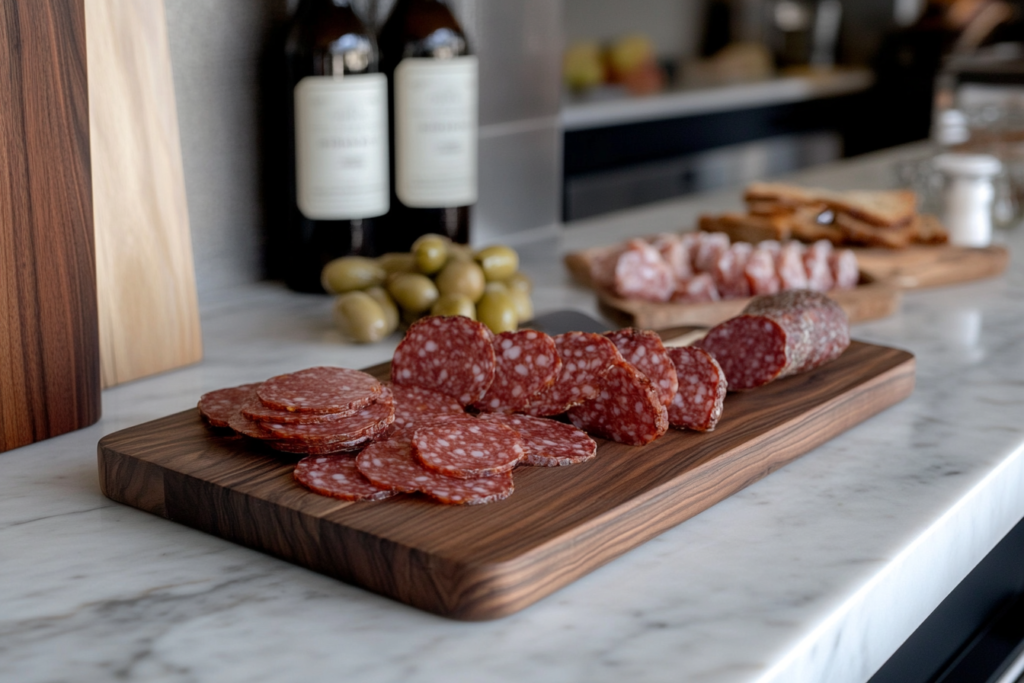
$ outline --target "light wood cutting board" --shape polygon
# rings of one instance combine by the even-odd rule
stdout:
[[[202,346],[180,143],[163,0],[89,0],[85,3],[99,329],[102,384],[107,387],[193,363],[202,359]]]
[[[523,467],[514,470],[515,492],[506,500],[483,506],[445,506],[416,495],[402,495],[376,503],[350,503],[319,496],[296,484],[291,475],[296,460],[249,439],[207,427],[194,409],[108,435],[98,443],[100,487],[109,498],[276,556],[437,614],[465,620],[493,619],[517,611],[735,493],[910,394],[914,385],[914,357],[903,350],[854,342],[840,358],[817,369],[749,391],[727,395],[723,416],[714,432],[671,431],[642,448],[597,439],[598,457],[584,464],[557,468]],[[389,376],[388,363],[368,370],[380,379]]]

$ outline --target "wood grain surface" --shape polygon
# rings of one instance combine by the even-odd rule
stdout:
[[[861,271],[877,281],[886,283],[901,289],[910,289],[940,286],[996,277],[1006,269],[1009,259],[1009,252],[1005,247],[997,245],[981,248],[948,245],[932,246],[919,245],[899,250],[877,249],[854,249]]]
[[[0,452],[90,425],[100,417],[100,394],[94,252],[90,182],[86,51],[82,0],[7,0],[0,4]]]
[[[681,325],[713,326],[739,314],[751,298],[734,299],[708,303],[661,303],[622,298],[594,284],[591,278],[591,264],[615,248],[614,246],[601,246],[566,254],[564,263],[576,281],[595,290],[603,315],[623,326],[634,326],[646,329],[662,329]],[[861,270],[861,283],[854,289],[829,292],[829,296],[839,303],[846,312],[851,324],[890,316],[898,310],[901,300],[900,289]]]
[[[262,551],[442,616],[468,620],[493,619],[523,608],[747,486],[826,441],[911,394],[914,383],[914,358],[905,351],[855,342],[839,359],[811,372],[726,398],[724,417],[710,434],[673,430],[647,446],[635,447],[599,440],[598,457],[585,464],[561,468],[518,468],[515,472],[516,492],[503,502],[473,507],[444,506],[410,494],[375,503],[346,503],[314,494],[292,481],[293,460],[251,440],[208,429],[194,409],[106,436],[98,445],[98,460],[102,492],[112,499]],[[381,379],[388,375],[388,364],[369,370]]]
[[[102,383],[106,387],[193,363],[202,359],[202,347],[181,153],[163,0],[88,0],[85,5],[89,72],[89,103],[97,259],[97,275]]]

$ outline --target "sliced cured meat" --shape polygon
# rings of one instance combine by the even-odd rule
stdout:
[[[381,500],[395,495],[398,491],[378,487],[365,478],[359,471],[352,456],[330,455],[326,456],[311,456],[303,459],[296,465],[293,475],[296,481],[318,494],[348,501],[364,501]]]
[[[675,368],[668,356],[660,337],[652,331],[640,330],[633,328],[626,328],[621,330],[605,333],[618,349],[625,360],[633,365],[651,380],[662,402],[666,406],[670,404],[678,389],[678,383]]]
[[[481,419],[498,422],[516,431],[522,439],[525,455],[521,464],[546,467],[566,466],[584,462],[596,456],[596,443],[583,431],[572,425],[547,419],[521,415],[512,415],[504,413],[489,413],[481,415]]]
[[[512,470],[523,459],[524,451],[521,438],[511,429],[501,424],[467,416],[423,426],[415,430],[412,440],[416,459],[428,469],[447,476],[463,479],[487,477]]]
[[[239,410],[228,420],[228,426],[236,432],[245,436],[256,439],[265,440],[272,440],[275,438],[273,434],[264,428],[261,423],[252,420],[247,417]]]
[[[258,384],[246,384],[238,386],[213,391],[202,395],[198,403],[198,408],[202,416],[208,421],[211,426],[224,428],[229,426],[229,422],[232,416],[249,400]]]
[[[808,290],[796,290],[763,297],[756,297],[739,316],[726,321],[711,329],[699,345],[714,356],[726,374],[729,390],[744,390],[764,385],[773,380],[815,368],[837,357],[846,349],[850,342],[847,316],[840,306],[823,294]]]
[[[661,302],[667,301],[675,289],[675,276],[670,266],[664,260],[656,249],[643,240],[634,239],[627,242],[625,251],[620,255],[616,263],[614,292],[624,298]]]
[[[677,303],[706,303],[718,301],[722,298],[712,275],[707,272],[695,275],[685,282],[679,282],[671,300]]]
[[[804,264],[807,275],[807,288],[821,292],[830,291],[835,285],[830,264],[830,258],[833,251],[833,245],[827,240],[819,240],[808,247],[804,254]]]
[[[602,378],[614,362],[621,360],[621,355],[611,340],[599,334],[586,332],[569,332],[553,337],[561,363],[561,369],[555,383],[548,389],[533,398],[522,412],[535,416],[549,416],[563,413],[573,406],[598,396]]]
[[[690,429],[703,432],[712,431],[722,415],[727,386],[725,373],[715,359],[705,350],[693,347],[673,347],[668,349],[668,355],[675,366],[679,382],[679,388],[668,408],[668,418],[670,426]]]
[[[803,262],[803,245],[797,242],[787,242],[781,247],[776,259],[776,269],[782,290],[806,289],[808,284],[806,271]]]
[[[411,325],[393,356],[391,378],[394,384],[416,386],[440,392],[454,397],[464,406],[472,404],[481,398],[494,379],[496,361],[493,346],[493,335],[485,325],[461,316],[428,316]]]
[[[386,387],[392,391],[395,408],[395,418],[392,427],[398,429],[432,419],[437,416],[449,415],[454,416],[461,416],[466,414],[462,405],[452,397],[439,392],[419,387],[394,384],[390,384]]]
[[[776,271],[775,256],[769,249],[763,248],[759,245],[751,254],[746,263],[744,270],[744,275],[748,282],[750,294],[755,295],[773,294],[780,291],[780,282]]]
[[[312,424],[298,424],[263,422],[262,426],[277,439],[302,440],[309,442],[326,441],[354,440],[366,435],[374,433],[379,434],[395,420],[395,410],[391,390],[383,388],[380,398],[375,402],[344,417],[332,421]]]
[[[574,425],[590,434],[600,436],[624,444],[641,446],[652,441],[666,432],[668,428],[667,409],[651,381],[631,364],[623,360],[615,363],[605,376],[602,388],[597,397],[569,410],[568,415]]]
[[[715,264],[712,273],[718,287],[719,292],[723,298],[742,298],[750,296],[750,285],[745,275],[745,268],[754,248],[747,242],[737,242],[730,245],[721,255]]]
[[[278,410],[318,414],[333,413],[361,408],[377,400],[381,392],[381,385],[375,378],[361,371],[337,367],[315,367],[293,373],[276,376],[259,385],[256,390],[258,397],[265,405]]]
[[[386,428],[382,434],[370,434],[353,440],[335,441],[311,442],[299,440],[268,440],[264,442],[272,449],[287,453],[312,455],[341,454],[350,454],[360,451],[380,438],[387,432]]]
[[[298,412],[274,409],[264,404],[253,392],[254,400],[248,402],[242,406],[242,412],[249,418],[258,422],[269,422],[277,424],[318,424],[335,420],[345,417],[357,412],[360,408],[328,413],[318,413]]]
[[[835,288],[843,290],[855,288],[859,281],[859,268],[856,256],[852,250],[848,249],[839,249],[832,252],[829,259],[829,263],[835,284]]]
[[[665,233],[652,238],[650,243],[659,253],[664,261],[669,265],[676,280],[686,280],[693,276],[690,248],[693,239],[684,241],[679,235],[671,233]]]
[[[707,233],[702,231],[698,236],[698,240],[692,252],[693,256],[693,270],[698,273],[708,273],[712,272],[720,257],[730,247],[730,239],[726,233],[720,232]]]
[[[362,474],[378,486],[408,493],[422,492],[444,503],[451,504],[482,504],[506,498],[514,491],[511,472],[478,479],[458,479],[439,474],[426,468],[415,459],[412,440],[416,427],[401,429],[388,439],[371,444],[356,457],[356,465]]]
[[[519,412],[528,405],[532,397],[552,385],[561,369],[561,362],[554,340],[545,333],[532,330],[522,330],[517,332],[503,332],[495,336],[494,344],[496,367],[494,379],[482,398],[473,405],[479,410],[493,412]]]

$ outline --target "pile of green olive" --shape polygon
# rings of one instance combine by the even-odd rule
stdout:
[[[425,315],[462,315],[484,323],[495,333],[516,330],[519,324],[533,318],[530,278],[518,271],[518,254],[510,247],[498,245],[474,251],[443,236],[428,233],[414,243],[410,252],[384,254],[376,258],[348,256],[333,260],[324,267],[320,281],[327,292],[338,295],[334,305],[335,323],[346,338],[359,343],[375,342],[394,332],[400,324],[409,325]]]

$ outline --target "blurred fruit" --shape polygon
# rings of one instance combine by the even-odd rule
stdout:
[[[430,311],[431,315],[453,316],[460,315],[476,321],[476,310],[473,302],[468,299],[465,295],[454,293],[452,294],[442,294],[432,307]]]
[[[486,292],[477,305],[477,319],[488,327],[492,332],[497,333],[516,330],[518,326],[518,320],[515,303],[507,292],[495,288]]]
[[[630,73],[651,63],[656,63],[656,58],[652,42],[646,36],[639,34],[628,34],[616,40],[608,50],[605,57],[609,72],[610,81],[619,82],[625,79]]]
[[[563,78],[567,86],[574,90],[583,90],[600,85],[605,79],[605,72],[600,47],[596,42],[578,42],[571,45],[566,51],[563,57]]]
[[[355,342],[366,343],[378,341],[388,334],[386,316],[380,305],[367,293],[359,291],[353,291],[338,296],[334,305],[334,311],[335,323],[343,335]]]
[[[321,275],[321,283],[324,289],[329,293],[339,294],[382,284],[386,274],[384,270],[374,259],[357,256],[345,256],[331,261],[324,266]]]

